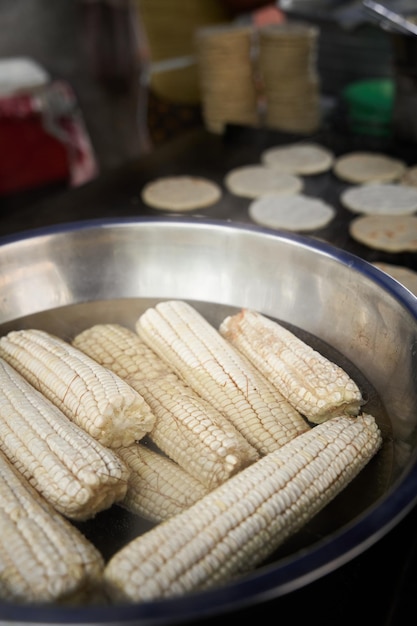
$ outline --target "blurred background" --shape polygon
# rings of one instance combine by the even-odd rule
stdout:
[[[241,122],[242,112],[234,116],[231,102],[222,119],[221,103],[228,99],[223,93],[214,101],[216,71],[224,64],[221,56],[209,57],[208,45],[216,42],[207,37],[197,46],[197,32],[216,25],[226,27],[265,26],[299,19],[318,30],[308,63],[313,67],[319,118],[317,124],[325,123],[330,115],[336,116],[346,102],[345,87],[362,79],[381,79],[378,94],[368,96],[391,117],[394,81],[399,73],[395,64],[399,34],[389,29],[364,9],[362,2],[334,0],[287,0],[272,3],[259,0],[53,0],[3,0],[0,4],[0,137],[3,155],[0,159],[0,194],[5,197],[40,188],[81,184],[150,151],[191,128],[203,126],[214,132],[222,132],[223,123]],[[262,117],[263,95],[256,94],[256,124],[268,125],[268,118]],[[414,12],[414,3],[397,1],[392,4],[404,14]],[[409,87],[410,75],[408,70],[405,80],[413,98],[415,89]],[[205,106],[216,110],[214,123]],[[410,63],[414,74],[414,59],[407,59],[402,64]],[[209,59],[211,64],[203,78],[202,72]],[[213,54],[222,55],[216,46]],[[210,94],[203,90],[208,83]],[[406,55],[415,54],[413,47]]]

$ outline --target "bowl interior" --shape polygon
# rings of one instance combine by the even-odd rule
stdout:
[[[152,604],[153,623],[169,623],[174,610],[179,621],[201,610],[219,612],[241,602],[254,602],[266,592],[278,596],[301,585],[306,576],[313,579],[333,569],[379,539],[413,505],[415,496],[410,487],[415,467],[417,404],[416,380],[417,312],[416,298],[390,277],[359,258],[310,238],[269,231],[256,227],[178,218],[80,223],[33,233],[0,242],[0,329],[3,334],[14,328],[39,327],[68,339],[95,322],[116,321],[131,327],[141,312],[161,299],[184,299],[195,305],[215,327],[228,314],[242,307],[253,308],[288,325],[320,351],[344,367],[359,382],[367,399],[366,409],[376,416],[384,435],[383,449],[360,476],[330,505],[255,572],[231,583],[227,594],[223,588],[193,595],[193,599],[182,598]],[[150,527],[149,523],[116,507],[79,526],[107,558],[132,537]],[[53,615],[54,609],[34,609],[7,607],[14,620],[37,622]],[[82,621],[121,619],[120,607],[83,609]],[[127,608],[125,614],[140,619],[148,615],[149,607],[139,605]],[[71,621],[71,609],[60,609],[63,613]]]

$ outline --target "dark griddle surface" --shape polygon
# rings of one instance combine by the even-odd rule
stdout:
[[[259,163],[261,152],[267,147],[304,138],[274,132],[237,127],[230,127],[224,136],[217,136],[200,129],[193,131],[118,169],[100,177],[81,187],[53,195],[42,201],[15,209],[6,201],[0,202],[0,236],[43,226],[87,219],[132,217],[156,215],[161,216],[163,212],[149,208],[141,201],[140,192],[145,183],[157,177],[168,175],[193,175],[204,176],[220,184],[224,194],[218,203],[203,210],[189,211],[187,215],[202,216],[211,219],[224,219],[247,223],[251,222],[248,213],[249,200],[235,196],[226,190],[223,183],[224,177],[230,169],[242,165]],[[371,261],[379,261],[405,265],[417,270],[416,253],[390,254],[368,248],[354,241],[349,235],[347,225],[356,216],[343,207],[339,201],[340,193],[350,185],[340,180],[331,172],[304,177],[304,193],[325,200],[337,210],[336,217],[326,228],[308,233],[309,236],[320,238]],[[400,144],[385,140],[346,136],[329,131],[323,131],[310,138],[332,149],[337,156],[352,150],[377,150],[405,160],[407,164],[417,163],[417,144]]]

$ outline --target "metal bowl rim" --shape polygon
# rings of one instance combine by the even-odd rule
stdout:
[[[261,567],[248,575],[221,587],[180,597],[136,604],[125,604],[101,607],[75,607],[25,606],[13,604],[0,604],[0,624],[10,624],[11,619],[33,624],[138,624],[145,625],[182,624],[197,618],[210,617],[282,596],[316,580],[356,557],[381,539],[404,518],[417,502],[416,484],[417,480],[417,457],[414,453],[414,458],[405,476],[358,519],[309,548],[305,553],[292,555],[277,563]],[[384,290],[389,291],[412,316],[417,323],[417,298],[390,276],[354,254],[340,249],[329,243],[298,234],[272,230],[255,225],[175,216],[176,217],[128,218],[85,220],[24,231],[12,235],[0,237],[0,247],[39,237],[64,234],[72,231],[123,226],[173,224],[205,228],[237,229],[285,240],[311,249],[321,254],[327,255],[365,275]]]

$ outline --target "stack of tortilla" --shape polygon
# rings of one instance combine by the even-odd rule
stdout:
[[[259,123],[257,95],[253,69],[253,29],[249,26],[229,25],[214,26],[198,29],[196,33],[196,50],[202,101],[202,110],[204,122],[209,131],[221,134],[227,123],[255,126]]]
[[[317,69],[317,49],[319,29],[312,25],[299,22],[287,21],[281,24],[269,25],[259,30],[259,52],[258,56],[260,79],[263,86],[266,107],[265,120],[265,126],[283,131],[299,133],[311,133],[317,131],[321,123],[320,112],[320,90],[319,77]]]

